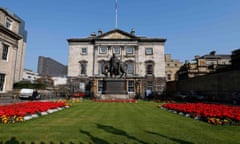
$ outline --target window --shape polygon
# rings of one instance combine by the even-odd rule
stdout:
[[[98,80],[98,93],[102,93],[103,89],[103,81],[102,80]]]
[[[5,74],[1,74],[0,72],[0,91],[3,91],[5,78]]]
[[[152,75],[153,73],[153,65],[151,64],[147,64],[147,69],[146,67],[147,75]]]
[[[134,73],[134,63],[132,61],[128,61],[126,62],[127,66],[127,74],[129,75],[133,75]]]
[[[6,21],[6,27],[11,30],[12,28],[12,23],[13,23],[11,19],[7,18]]]
[[[2,60],[7,60],[8,52],[8,50],[9,46],[5,44],[3,44],[2,58]]]
[[[82,75],[86,75],[87,73],[86,74],[87,66],[87,62],[85,61],[81,61],[79,62],[80,64],[80,74]]]
[[[153,53],[153,49],[151,48],[146,48],[145,50],[145,54],[148,55],[152,55]]]
[[[153,75],[154,73],[154,62],[150,60],[145,62],[146,70],[146,75]]]
[[[167,80],[171,80],[171,74],[167,74]]]
[[[103,75],[104,71],[105,73],[107,68],[105,68],[105,65],[104,61],[99,61],[98,64],[98,73],[99,75]]]
[[[102,54],[107,54],[107,52],[108,48],[106,47],[100,47],[100,49],[99,53]]]
[[[133,80],[129,80],[128,83],[128,92],[134,92],[134,81]]]
[[[113,49],[113,53],[118,54],[120,54],[120,47],[114,47]]]
[[[134,48],[132,47],[127,47],[127,54],[133,54]]]
[[[81,50],[81,54],[84,55],[88,54],[87,53],[87,48],[82,48]]]

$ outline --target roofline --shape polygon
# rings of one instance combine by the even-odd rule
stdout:
[[[118,32],[128,36],[132,38],[136,38],[136,36],[122,30],[118,29],[115,29],[111,30],[100,35],[96,36],[96,38],[99,38],[104,37],[104,36],[114,32]]]
[[[66,40],[69,42],[87,42],[102,41],[131,41],[146,42],[166,42],[167,39],[159,38],[147,38],[141,39],[143,38],[126,39],[105,39],[89,38],[71,38]]]
[[[12,18],[20,23],[22,22],[17,18],[17,17],[13,15],[15,13],[11,13],[5,8],[0,7],[0,11],[1,10],[6,14]]]
[[[166,42],[167,39],[161,38],[151,38],[139,36],[135,36],[134,34],[131,34],[119,29],[114,29],[112,30],[111,30],[107,32],[100,35],[91,35],[90,37],[84,38],[70,38],[66,40],[69,42],[87,42],[104,41],[130,41],[147,42],[164,42],[162,43]],[[131,38],[128,39],[128,38],[123,39],[119,38],[115,38],[111,39],[112,38],[105,39],[105,38],[103,39],[101,38],[111,33],[113,33],[114,32],[118,32],[123,34]]]

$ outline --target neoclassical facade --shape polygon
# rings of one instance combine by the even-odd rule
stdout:
[[[12,13],[5,9],[1,8],[0,9],[0,93],[5,93],[12,90],[13,86],[14,83],[17,82],[22,79],[23,75],[24,65],[24,61],[26,45],[26,32],[24,28],[24,21]]]
[[[135,31],[133,30],[129,33],[119,29],[114,29],[104,33],[99,29],[98,34],[92,33],[89,37],[85,38],[72,38],[68,39],[69,52],[68,71],[68,75],[69,81],[73,86],[73,91],[92,91],[96,95],[101,94],[103,87],[102,81],[107,77],[103,74],[104,68],[104,64],[115,54],[120,61],[124,63],[126,67],[126,71],[127,75],[121,79],[126,79],[126,84],[125,86],[128,94],[137,95],[143,97],[147,89],[153,92],[157,92],[162,93],[165,87],[165,69],[164,46],[166,39],[162,38],[152,38],[137,36],[135,35]]]

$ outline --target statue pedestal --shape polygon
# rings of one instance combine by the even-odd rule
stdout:
[[[123,79],[117,79],[107,78],[109,79],[104,79],[103,82],[103,94],[127,94],[127,81]]]
[[[127,91],[127,81],[124,79],[120,79],[108,78],[103,80],[103,89],[102,93],[100,97],[100,99],[112,99],[110,100],[117,99],[130,99],[130,98]]]

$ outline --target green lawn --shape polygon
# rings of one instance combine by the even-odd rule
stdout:
[[[157,108],[158,103],[150,102],[126,103],[96,103],[88,101],[85,101],[81,103],[76,103],[70,108],[45,116],[22,123],[10,124],[5,125],[0,123],[0,144],[8,144],[8,142],[17,142],[21,144],[27,143],[38,144],[95,144],[93,143],[102,144],[152,144],[191,144],[195,143],[204,144],[208,143],[211,144],[225,144],[240,143],[240,126],[218,126],[212,125],[196,120],[182,116]]]

